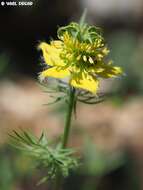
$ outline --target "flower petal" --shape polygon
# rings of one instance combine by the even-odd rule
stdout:
[[[63,42],[59,40],[53,40],[55,41],[51,41],[51,44],[53,47],[60,48],[58,49],[62,48],[63,44]]]
[[[57,42],[54,43],[50,45],[44,42],[43,42],[37,47],[42,50],[44,59],[47,64],[51,66],[59,66],[64,65],[64,63],[60,57],[61,49],[56,47],[58,46],[56,45],[58,45],[59,48],[59,43],[57,44]]]
[[[50,68],[42,72],[41,71],[40,78],[52,77],[57,78],[64,78],[70,75],[70,71],[68,69],[64,69],[64,71],[62,68],[62,70],[56,67],[51,67],[53,68]]]
[[[84,77],[83,76],[81,80],[81,78],[77,80],[77,79],[72,78],[70,82],[70,84],[76,88],[79,88],[87,90],[93,93],[96,93],[98,89],[99,83],[98,79],[97,78],[93,78],[93,77],[89,75],[88,74],[86,78]]]
[[[101,77],[106,78],[110,78],[118,76],[123,74],[123,72],[121,68],[120,67],[110,66],[112,65],[107,65],[104,67],[104,71],[100,72],[98,72],[98,76]]]

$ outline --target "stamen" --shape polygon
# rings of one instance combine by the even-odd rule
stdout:
[[[84,54],[83,59],[86,63],[87,59],[87,58]]]
[[[81,55],[78,55],[77,60],[78,62],[81,58]]]
[[[105,47],[102,51],[104,55],[107,55],[110,51],[106,48]]]
[[[93,61],[92,57],[89,57],[89,61],[92,65],[94,63],[94,59]]]
[[[103,55],[102,54],[98,54],[97,56],[99,60],[103,58]]]

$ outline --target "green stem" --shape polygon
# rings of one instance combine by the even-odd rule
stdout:
[[[54,186],[54,190],[61,190],[62,182],[62,176],[58,175],[55,182]]]
[[[70,129],[71,125],[72,114],[74,106],[75,100],[75,89],[71,87],[70,88],[69,102],[68,107],[67,114],[65,124],[64,132],[62,142],[62,148],[65,148],[67,145],[68,140],[69,136]],[[62,183],[63,179],[62,181],[62,176],[58,175],[56,181],[55,180],[55,185],[54,190],[60,190]]]
[[[65,124],[64,133],[62,141],[62,148],[65,148],[67,144],[69,136],[70,129],[71,125],[72,114],[74,106],[75,100],[75,89],[71,87],[70,88],[70,94],[68,107],[66,120]]]

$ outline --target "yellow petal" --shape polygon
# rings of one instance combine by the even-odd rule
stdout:
[[[88,75],[87,75],[86,79],[84,76],[82,79],[75,80],[77,79],[72,78],[70,82],[70,84],[76,88],[79,88],[84,89],[93,93],[96,93],[98,89],[99,83],[99,81],[95,78],[91,77],[93,76]]]
[[[64,63],[62,59],[60,57],[61,49],[57,48],[56,49],[56,45],[54,46],[55,45],[50,45],[44,42],[43,42],[37,47],[42,50],[44,59],[47,64],[51,66],[59,66],[64,65]]]
[[[63,44],[63,42],[59,40],[53,40],[55,41],[51,41],[51,44],[53,47],[60,48],[58,49],[62,48]]]
[[[57,78],[64,78],[70,75],[70,71],[68,69],[64,69],[64,71],[62,68],[62,70],[56,67],[51,67],[53,68],[50,68],[42,72],[41,71],[40,78],[52,77]]]
[[[121,68],[120,67],[116,67],[108,65],[107,64],[104,68],[104,71],[98,73],[98,76],[101,77],[106,78],[110,78],[118,76],[122,74],[123,74],[123,72]]]

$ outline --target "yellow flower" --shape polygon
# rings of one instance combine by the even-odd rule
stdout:
[[[92,36],[88,35],[93,33],[87,33],[87,35],[82,37],[82,33],[80,37],[73,36],[69,31],[65,31],[60,35],[59,40],[53,41],[49,44],[45,42],[40,43],[38,48],[42,50],[44,59],[46,64],[51,66],[39,74],[41,78],[51,77],[58,78],[66,78],[68,77],[70,85],[76,88],[84,89],[93,93],[97,92],[99,84],[99,78],[111,78],[122,74],[122,69],[119,67],[113,66],[111,61],[109,62],[105,62],[105,56],[108,55],[109,51],[105,45],[102,36],[95,33],[96,37],[91,39]]]

